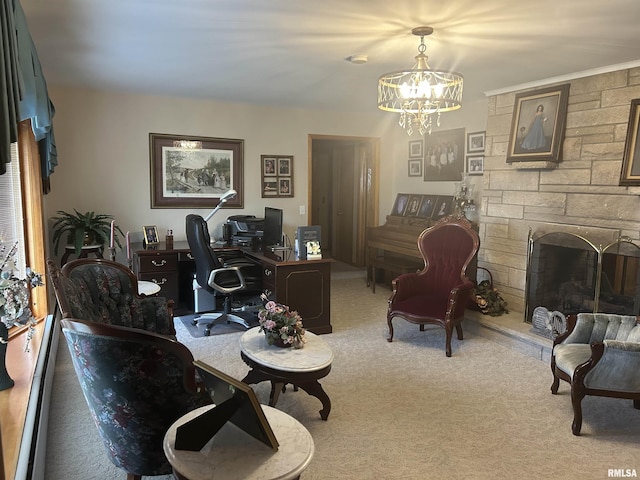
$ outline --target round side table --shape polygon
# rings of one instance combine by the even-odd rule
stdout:
[[[319,412],[322,419],[327,421],[331,408],[331,400],[317,380],[325,377],[329,374],[334,356],[332,351],[328,344],[317,335],[307,331],[305,335],[307,341],[302,349],[276,347],[267,343],[263,333],[259,331],[259,327],[254,327],[245,332],[240,339],[241,358],[251,369],[242,381],[248,384],[254,384],[269,380],[272,384],[269,405],[273,407],[276,405],[280,392],[284,391],[286,384],[293,384],[295,389],[300,388],[321,401],[323,408]]]
[[[157,283],[149,281],[144,281],[140,280],[136,283],[138,283],[138,292],[140,295],[151,296],[156,294],[160,292],[161,288]]]
[[[196,409],[177,420],[166,433],[163,444],[165,454],[174,471],[174,476],[181,480],[195,480],[217,478],[228,480],[268,480],[273,479],[290,480],[297,479],[310,463],[314,453],[314,443],[311,435],[305,427],[292,417],[276,409],[263,405],[262,408],[279,444],[278,450],[274,451],[269,447],[251,436],[228,421],[200,451],[175,450],[176,430],[180,425],[215,407],[211,405]]]
[[[89,254],[93,254],[97,258],[103,258],[103,246],[99,245],[92,245],[88,246],[82,246],[78,258],[87,258]],[[75,253],[75,247],[72,245],[65,245],[65,251],[61,259],[61,266],[64,266],[68,260],[70,255]]]

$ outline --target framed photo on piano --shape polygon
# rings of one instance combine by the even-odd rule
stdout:
[[[399,193],[396,198],[391,215],[400,216],[404,216],[409,200],[410,195],[405,193]]]

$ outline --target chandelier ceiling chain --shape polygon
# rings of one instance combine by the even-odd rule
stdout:
[[[459,109],[462,104],[463,78],[460,74],[450,71],[431,70],[427,62],[428,58],[425,54],[426,48],[424,37],[433,33],[433,28],[424,26],[413,28],[412,33],[421,38],[418,53],[415,57],[416,63],[412,69],[386,73],[379,78],[378,85],[378,108],[384,111],[400,113],[399,123],[411,136],[416,129],[420,134],[431,133],[434,114],[436,126],[440,126],[440,113]]]

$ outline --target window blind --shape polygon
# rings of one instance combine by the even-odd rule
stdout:
[[[7,169],[5,174],[0,175],[0,237],[1,261],[3,261],[13,245],[17,243],[18,247],[15,259],[18,274],[22,279],[25,275],[26,263],[25,257],[24,224],[22,209],[22,193],[20,177],[20,163],[18,157],[18,152],[17,143],[11,143],[11,162],[6,165]]]

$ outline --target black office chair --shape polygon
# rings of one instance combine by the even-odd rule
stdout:
[[[186,218],[186,235],[190,250],[195,262],[196,269],[195,278],[200,287],[210,293],[224,296],[224,305],[222,313],[209,313],[198,316],[192,321],[195,326],[205,320],[209,321],[206,325],[205,336],[209,335],[212,327],[223,322],[229,323],[233,322],[242,325],[246,328],[250,328],[250,322],[232,313],[233,294],[237,292],[247,292],[255,287],[255,283],[247,281],[243,272],[243,267],[249,267],[250,271],[260,267],[246,260],[242,262],[236,261],[231,265],[225,266],[220,260],[210,246],[210,237],[206,221],[201,215],[189,214]]]

